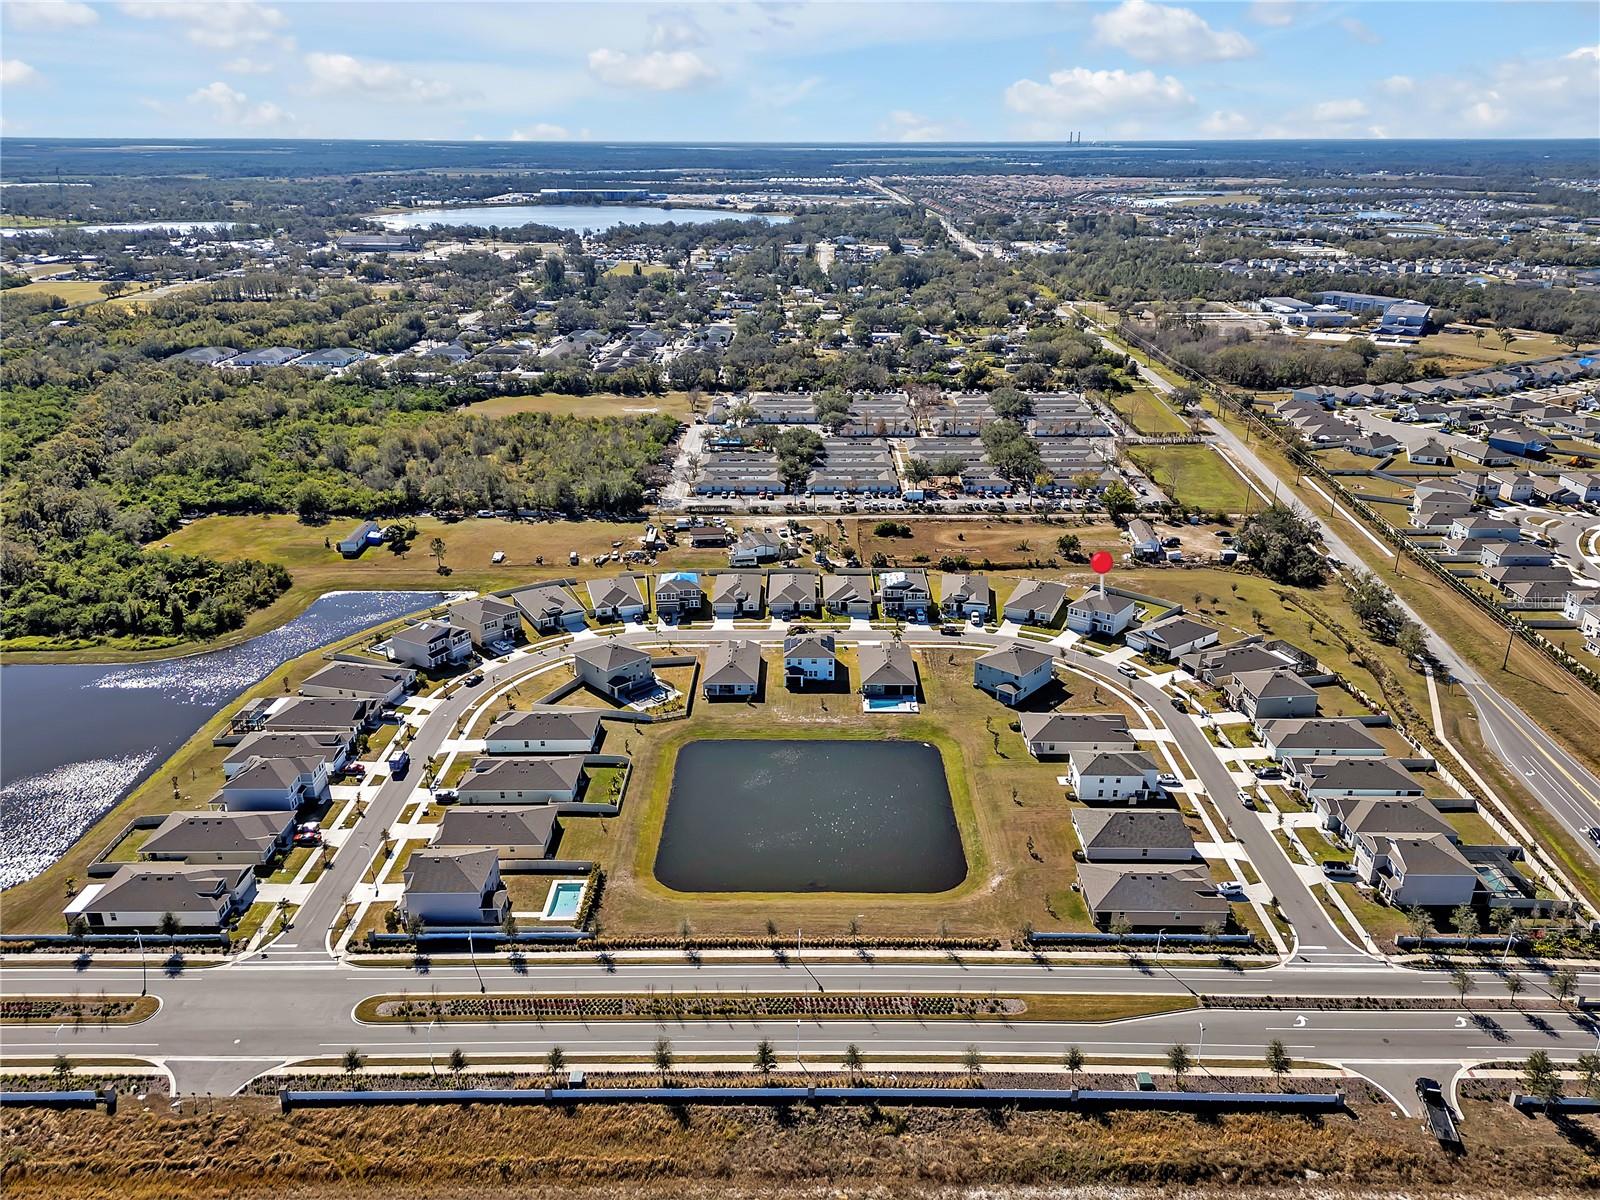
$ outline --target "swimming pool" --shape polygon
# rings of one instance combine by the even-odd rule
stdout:
[[[555,921],[571,921],[577,914],[586,885],[584,880],[568,880],[555,882],[549,891],[544,909],[540,916],[540,920]]]

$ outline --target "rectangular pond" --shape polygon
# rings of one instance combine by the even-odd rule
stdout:
[[[863,892],[936,893],[955,887],[966,877],[967,866],[940,752],[928,743],[902,741],[728,740],[695,741],[678,753],[654,872],[663,885],[685,892]]]

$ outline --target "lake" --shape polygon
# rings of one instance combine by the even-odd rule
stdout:
[[[354,591],[325,594],[287,624],[233,647],[187,657],[132,664],[65,665],[19,664],[0,667],[0,842],[0,887],[7,887],[38,874],[63,854],[91,825],[148,776],[222,707],[288,660],[382,622],[437,604],[446,596],[441,592]]]
[[[896,741],[728,740],[697,740],[679,750],[654,871],[664,885],[684,892],[862,892],[935,893],[953,888],[966,877],[967,866],[939,750],[928,743]]]
[[[371,214],[370,218],[392,231],[424,230],[435,225],[449,225],[510,228],[539,224],[581,233],[603,231],[622,224],[647,225],[670,223],[703,224],[721,220],[770,220],[770,215],[715,209],[679,208],[639,205],[552,205],[490,205],[428,208],[400,213]]]

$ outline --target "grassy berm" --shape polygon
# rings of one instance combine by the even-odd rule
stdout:
[[[1589,1192],[1600,1184],[1600,1164],[1591,1154],[1595,1127],[1558,1132],[1548,1121],[1523,1119],[1501,1103],[1468,1102],[1469,1154],[1453,1160],[1387,1105],[1357,1101],[1352,1115],[1325,1120],[1244,1115],[1212,1121],[1165,1114],[1121,1114],[1102,1119],[1038,1112],[995,1113],[797,1107],[793,1110],[621,1107],[568,1112],[505,1108],[308,1111],[282,1116],[270,1098],[234,1099],[175,1114],[164,1096],[143,1104],[127,1099],[116,1116],[12,1111],[4,1121],[4,1193],[9,1199],[302,1198],[369,1196],[463,1200],[468,1197],[731,1197],[950,1196],[1125,1196],[1145,1191],[1192,1196],[1556,1196]]]

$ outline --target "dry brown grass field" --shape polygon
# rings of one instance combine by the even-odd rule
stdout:
[[[1577,1119],[1563,1132],[1544,1119],[1523,1119],[1502,1102],[1466,1102],[1467,1155],[1450,1157],[1390,1105],[1354,1100],[1349,1115],[1322,1119],[1252,1115],[1212,1119],[1153,1113],[1093,1117],[1033,1111],[977,1112],[882,1108],[709,1109],[626,1106],[568,1110],[489,1107],[304,1111],[282,1116],[268,1098],[189,1102],[175,1112],[164,1095],[143,1104],[126,1097],[117,1115],[10,1111],[4,1126],[4,1191],[9,1200],[173,1200],[373,1196],[442,1200],[485,1197],[844,1197],[973,1196],[973,1188],[993,1197],[1371,1197],[1550,1197],[1585,1194],[1600,1184],[1600,1164],[1586,1148],[1597,1133],[1595,1118]]]

